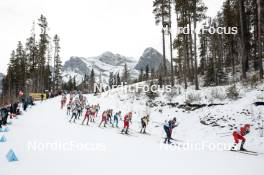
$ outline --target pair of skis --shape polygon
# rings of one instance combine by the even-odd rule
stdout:
[[[238,153],[250,155],[255,156],[263,155],[263,153],[255,152],[256,151],[243,150],[245,151],[239,150],[229,150],[229,151]]]
[[[124,132],[118,132],[122,135],[135,137],[139,137],[136,135],[134,134],[136,133],[130,132],[126,133]]]

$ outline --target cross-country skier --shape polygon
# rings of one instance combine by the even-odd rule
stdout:
[[[95,106],[93,105],[92,104],[91,111],[91,122],[95,122],[96,112]]]
[[[80,118],[80,117],[82,114],[82,107],[80,103],[78,103],[77,106],[77,114],[79,120]]]
[[[141,118],[141,125],[142,127],[140,133],[146,134],[146,126],[148,125],[149,119],[149,115],[147,115]]]
[[[172,120],[166,121],[165,122],[164,126],[164,130],[166,134],[166,137],[164,141],[165,145],[168,141],[168,144],[171,144],[171,140],[172,132],[173,129],[178,126],[176,123],[177,121],[175,116]]]
[[[98,103],[95,108],[96,110],[96,118],[100,109],[100,107]]]
[[[86,111],[84,118],[82,122],[82,126],[87,118],[87,125],[88,125],[91,111],[90,108],[87,108]]]
[[[60,103],[61,101],[61,109],[63,109],[64,105],[64,94],[62,94],[62,97]]]
[[[102,117],[101,121],[99,125],[100,128],[101,126],[101,124],[104,123],[104,127],[106,127],[107,117],[107,113],[105,110],[102,115]]]
[[[113,110],[112,109],[108,109],[110,110],[107,110],[107,122],[111,122],[109,123],[112,124],[112,114]]]
[[[77,108],[76,104],[73,104],[72,109],[71,113],[72,111],[72,116],[69,122],[71,122],[71,121],[74,117],[74,124],[76,119],[77,119]]]
[[[67,104],[67,115],[70,115],[71,111],[71,106],[72,106],[70,102]]]
[[[127,134],[128,134],[129,124],[130,123],[132,122],[132,112],[129,112],[129,114],[126,114],[124,117],[124,127],[121,132],[122,133],[126,132],[124,133]]]
[[[239,142],[239,140],[243,141],[241,143],[240,150],[242,151],[246,151],[243,146],[244,146],[246,140],[244,136],[250,132],[250,124],[245,124],[244,126],[240,128],[241,129],[233,132],[233,137],[235,142],[232,148],[232,150],[234,150],[236,146]]]
[[[113,124],[112,122],[112,127],[114,127],[118,128],[118,124],[119,118],[121,114],[121,111],[117,112],[116,112],[113,117],[114,119]]]

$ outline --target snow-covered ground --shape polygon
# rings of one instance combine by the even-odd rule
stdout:
[[[237,126],[246,122],[253,125],[252,131],[247,137],[245,148],[264,153],[264,138],[259,137],[259,133],[256,129],[258,121],[256,117],[259,113],[263,116],[263,107],[256,107],[251,104],[258,100],[264,91],[254,90],[241,90],[241,98],[235,101],[221,100],[224,105],[211,107],[206,107],[192,111],[186,111],[182,109],[161,105],[151,108],[146,106],[147,97],[143,94],[136,95],[131,93],[124,93],[121,89],[117,89],[103,93],[99,96],[87,95],[89,104],[101,104],[100,115],[103,110],[111,109],[125,113],[133,110],[133,120],[131,128],[131,136],[120,135],[120,129],[108,127],[104,128],[98,128],[100,117],[96,118],[96,122],[86,126],[80,125],[81,120],[77,120],[76,124],[71,124],[65,110],[60,110],[60,97],[40,103],[30,109],[17,119],[14,119],[9,127],[10,131],[6,133],[0,133],[0,137],[4,134],[8,141],[0,144],[0,174],[24,175],[54,175],[61,174],[65,175],[78,174],[112,174],[121,175],[148,174],[152,175],[169,174],[191,175],[196,174],[209,175],[213,174],[218,175],[246,175],[250,174],[261,175],[264,171],[264,155],[255,156],[226,151],[233,142],[231,135],[223,135],[219,133],[230,132],[228,125],[233,124]],[[163,131],[162,127],[163,121],[176,116],[180,125],[174,130],[173,137],[178,140],[179,146],[169,146],[162,144]],[[225,120],[219,122],[220,126],[213,127],[201,124],[200,119],[206,116],[212,116],[216,119],[221,117],[226,118],[230,117],[235,120],[225,122]],[[151,135],[142,135],[138,133],[140,126],[140,119],[146,113],[150,114],[150,123],[147,130]],[[209,88],[194,93],[200,93],[201,99],[198,103],[209,103],[211,89]],[[7,162],[5,155],[12,148],[20,161],[14,162]],[[190,91],[181,93],[170,101],[182,104]],[[154,101],[167,102],[167,97],[161,95]],[[244,114],[247,109],[251,114]]]

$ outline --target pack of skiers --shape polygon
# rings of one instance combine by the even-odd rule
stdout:
[[[73,119],[74,123],[78,119],[83,115],[82,112],[85,108],[85,113],[81,124],[84,125],[84,124],[89,125],[90,122],[95,122],[95,119],[98,115],[100,108],[99,104],[89,106],[89,105],[85,106],[86,99],[82,97],[78,98],[73,101],[72,95],[68,104],[67,105],[67,115],[71,115],[70,123]],[[121,132],[123,134],[129,134],[130,125],[132,124],[132,112],[128,112],[126,115],[125,113],[122,119],[121,111],[113,112],[113,109],[108,109],[103,111],[101,115],[100,122],[98,126],[101,127],[105,127],[109,126],[115,128],[119,128],[119,124],[120,120],[123,121],[123,126]],[[246,141],[245,137],[250,131],[250,124],[246,124],[238,130],[234,131],[232,135],[233,135],[234,141],[235,142],[232,148],[233,151],[241,140],[241,144],[239,150],[245,151],[244,146]],[[179,124],[177,121],[176,116],[170,120],[166,121],[163,125],[163,129],[166,136],[163,142],[166,144],[171,144],[173,139],[172,136],[173,131]],[[143,134],[147,134],[146,129],[149,123],[150,119],[149,114],[145,114],[140,120],[141,126],[139,133]],[[85,99],[85,100],[80,101],[80,99]]]
[[[77,119],[79,120],[83,114],[83,111],[86,105],[86,98],[81,97],[83,96],[79,96],[74,99],[74,102],[72,97],[70,97],[69,103],[67,105],[67,115],[71,115],[71,118],[69,122],[71,122],[73,119],[74,124]]]

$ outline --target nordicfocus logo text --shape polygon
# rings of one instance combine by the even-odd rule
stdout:
[[[100,93],[106,91],[104,90],[108,90],[116,88],[121,88],[126,92],[133,93],[144,92],[142,93],[150,92],[150,91],[155,93],[158,92],[171,92],[172,88],[172,86],[170,85],[164,85],[160,87],[158,84],[149,85],[147,84],[142,85],[136,84],[132,86],[122,82],[120,85],[114,85],[111,87],[108,85],[104,85],[104,86],[100,84],[94,84],[94,92],[98,92]]]
[[[232,35],[236,35],[238,32],[238,28],[236,27],[215,27],[217,28],[210,26],[211,27],[206,26],[202,26],[202,27],[198,33],[196,30],[196,33],[206,34],[210,33],[208,34],[219,34]],[[190,34],[190,30],[189,27],[179,27],[177,31],[178,34]],[[191,32],[194,33],[194,31]]]

